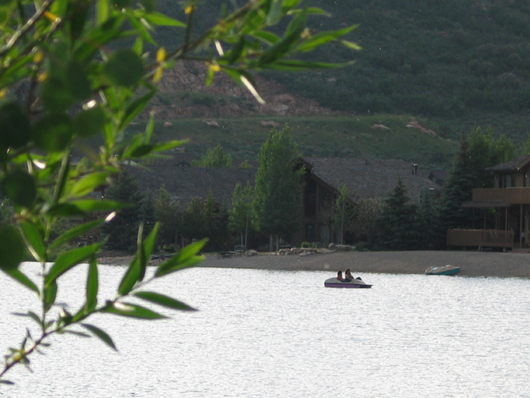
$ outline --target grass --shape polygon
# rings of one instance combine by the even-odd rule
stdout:
[[[458,141],[441,135],[433,136],[405,126],[413,119],[406,115],[372,115],[368,116],[334,117],[260,117],[229,119],[215,119],[220,126],[215,128],[207,126],[201,119],[189,119],[171,120],[172,127],[164,127],[162,122],[156,124],[155,135],[158,140],[176,139],[187,140],[186,151],[201,155],[209,148],[221,143],[227,152],[231,154],[236,162],[245,160],[256,161],[261,146],[266,139],[271,128],[260,124],[261,120],[271,120],[277,122],[281,127],[288,126],[294,139],[298,144],[302,156],[332,157],[381,158],[387,159],[394,158],[420,164],[420,168],[425,172],[435,169],[449,169],[454,154],[458,148]],[[436,131],[437,123],[426,120],[417,119],[422,126]],[[373,125],[384,125],[389,129],[376,129]],[[144,129],[140,124],[134,128]]]

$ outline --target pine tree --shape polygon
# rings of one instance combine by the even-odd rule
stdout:
[[[289,128],[281,130],[273,129],[270,133],[267,140],[260,149],[259,160],[260,165],[256,175],[255,190],[255,198],[253,204],[253,212],[255,217],[257,230],[270,236],[272,249],[272,241],[275,237],[277,251],[279,247],[279,236],[292,234],[300,229],[302,222],[302,190],[303,186],[302,177],[304,173],[303,169],[297,167],[299,157],[297,145],[289,134]]]
[[[113,250],[129,250],[136,247],[137,233],[141,220],[141,203],[144,198],[140,191],[139,185],[133,176],[125,169],[120,174],[117,181],[109,187],[106,194],[106,198],[120,202],[130,204],[130,206],[117,212],[117,214],[112,221],[105,225],[103,230],[106,234],[108,238],[107,247]]]
[[[421,232],[419,219],[416,205],[412,204],[407,194],[407,188],[399,177],[395,186],[384,200],[384,204],[380,215],[377,222],[380,232],[380,243],[383,248],[389,250],[419,250],[421,242]]]
[[[462,135],[459,151],[455,157],[452,170],[442,189],[440,203],[438,210],[438,224],[440,229],[437,233],[437,246],[444,246],[447,232],[450,229],[472,227],[474,218],[472,210],[467,208],[463,208],[461,204],[472,200],[472,190],[475,179],[470,162],[470,158],[468,152],[469,144],[465,135]]]

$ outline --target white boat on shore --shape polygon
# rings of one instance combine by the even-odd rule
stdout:
[[[433,266],[426,269],[425,272],[426,275],[453,275],[459,272],[460,268],[456,266],[450,265],[447,265],[443,266]]]

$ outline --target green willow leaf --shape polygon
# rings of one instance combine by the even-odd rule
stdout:
[[[270,44],[274,44],[278,42],[280,39],[280,37],[270,32],[264,31],[256,31],[250,35],[264,42]]]
[[[159,268],[156,272],[155,277],[159,277],[167,275],[172,273],[178,271],[195,266],[199,264],[204,261],[205,257],[201,255],[202,256],[194,256],[187,259],[183,261],[171,261],[171,259],[165,261],[165,262],[159,265],[164,265],[164,268]]]
[[[62,217],[83,216],[88,214],[84,211],[77,206],[73,204],[69,203],[63,203],[50,207],[47,213],[50,216]]]
[[[122,203],[116,201],[108,200],[99,200],[84,199],[70,202],[70,203],[75,205],[81,210],[86,212],[105,211],[109,211],[118,210],[130,207],[130,204]]]
[[[95,220],[78,226],[71,229],[67,231],[55,239],[49,247],[50,252],[51,251],[55,250],[61,246],[68,243],[77,238],[96,228],[100,227],[104,224],[104,220]]]
[[[14,382],[7,380],[0,380],[0,384],[12,385],[16,384]]]
[[[86,195],[94,191],[98,187],[106,183],[106,181],[109,176],[109,172],[98,172],[96,173],[92,173],[85,176],[75,183],[70,192],[72,196],[81,197]]]
[[[145,291],[144,291],[134,293],[134,297],[135,296],[146,301],[166,307],[173,309],[185,311],[197,311],[196,309],[182,302],[167,296],[158,293]]]
[[[73,126],[75,134],[82,137],[90,137],[95,135],[101,131],[105,123],[105,113],[101,106],[95,106],[95,107],[82,111],[76,115],[73,121]]]
[[[157,12],[154,12],[143,15],[143,18],[151,24],[158,26],[166,26],[181,27],[185,28],[187,25],[175,19],[169,17],[161,13]]]
[[[209,239],[204,239],[193,243],[185,247],[173,256],[159,265],[157,270],[155,273],[155,277],[162,276],[175,271],[196,265],[201,262],[205,258],[202,256],[197,256],[197,255]]]
[[[98,25],[100,25],[107,21],[107,20],[109,16],[109,0],[97,0],[96,3],[96,20]]]
[[[60,276],[69,270],[73,267],[79,264],[94,255],[101,246],[100,242],[95,244],[71,250],[67,252],[62,254],[56,259],[55,264],[51,268],[45,277],[45,282],[46,286],[47,286],[56,280]]]
[[[144,110],[147,105],[151,100],[156,92],[157,91],[151,90],[146,94],[133,101],[127,108],[124,116],[120,123],[120,129],[124,129],[131,122]]]
[[[35,123],[32,130],[32,137],[38,147],[48,152],[62,152],[71,142],[73,135],[73,123],[69,116],[63,113],[54,113],[52,114],[46,115]]]
[[[109,305],[101,309],[100,312],[113,314],[122,316],[135,318],[152,320],[161,319],[167,319],[167,317],[141,306],[127,303],[114,303],[111,305]]]
[[[58,286],[55,280],[53,280],[45,285],[44,296],[44,302],[46,311],[48,311],[55,302],[56,299]]]
[[[10,225],[0,224],[0,269],[6,272],[17,269],[19,265],[23,260],[25,251],[24,242],[19,232],[15,227]]]
[[[27,221],[23,221],[21,224],[21,228],[28,247],[31,252],[33,256],[37,261],[42,262],[46,261],[46,248],[41,234],[37,227],[33,224]]]
[[[86,297],[85,312],[88,313],[94,311],[97,305],[97,299],[99,284],[98,269],[97,262],[94,257],[90,262],[88,269],[87,281],[86,292]]]
[[[143,246],[143,254],[142,263],[145,267],[146,266],[152,253],[156,240],[158,232],[160,226],[160,222],[156,222],[152,230],[148,236],[144,241],[142,244]]]
[[[28,117],[19,104],[15,102],[10,102],[0,107],[0,144],[7,148],[13,147],[14,148],[18,148],[25,145],[29,141],[30,135],[30,122]]]
[[[40,292],[37,286],[24,274],[19,270],[16,268],[13,269],[3,270],[5,273],[23,285],[27,287],[31,290],[32,290],[38,294],[40,294]]]
[[[142,61],[139,56],[132,51],[127,49],[120,49],[111,54],[108,61],[105,66],[105,73],[112,82],[114,84],[125,87],[130,87],[136,85],[142,78],[144,74],[144,67]]]
[[[138,254],[136,254],[132,260],[127,270],[122,279],[118,288],[118,294],[122,296],[128,294],[133,288],[136,283],[141,280],[142,276],[140,261]]]
[[[89,324],[82,324],[80,325],[90,331],[93,335],[97,337],[114,350],[118,351],[112,339],[107,333],[93,325]]]
[[[354,25],[347,28],[342,29],[333,31],[322,32],[314,35],[308,39],[304,41],[297,47],[297,51],[304,52],[312,51],[316,48],[325,44],[333,41],[345,35],[353,30],[358,27],[358,25]]]
[[[21,170],[15,170],[5,176],[0,183],[1,190],[4,195],[15,204],[25,207],[31,207],[33,204],[37,195],[37,189],[35,180],[33,176]]]

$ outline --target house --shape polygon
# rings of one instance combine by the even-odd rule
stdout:
[[[419,203],[421,194],[425,189],[437,190],[438,186],[433,182],[419,173],[417,164],[410,164],[403,161],[394,159],[386,160],[375,159],[371,160],[347,158],[301,158],[300,162],[306,168],[304,195],[304,227],[296,241],[321,242],[325,244],[331,241],[336,241],[331,224],[330,213],[341,186],[345,186],[351,196],[352,203],[359,200],[373,198],[384,199],[400,178],[408,189],[408,195],[412,202]]]
[[[227,168],[197,167],[191,166],[191,161],[183,160],[180,155],[169,159],[159,160],[144,167],[128,167],[129,171],[137,178],[142,189],[156,195],[162,185],[169,192],[171,199],[180,203],[181,209],[185,210],[193,199],[206,200],[210,194],[218,205],[230,205],[236,184],[240,183],[245,187],[248,181],[253,185],[256,170],[248,168]]]
[[[529,247],[528,240],[530,205],[530,155],[525,155],[513,160],[485,169],[494,173],[494,188],[481,188],[473,189],[472,202],[462,203],[463,207],[484,212],[484,220],[482,229],[467,229],[449,230],[447,234],[447,247],[468,247],[508,249]],[[494,209],[494,225],[488,222],[487,213]]]

